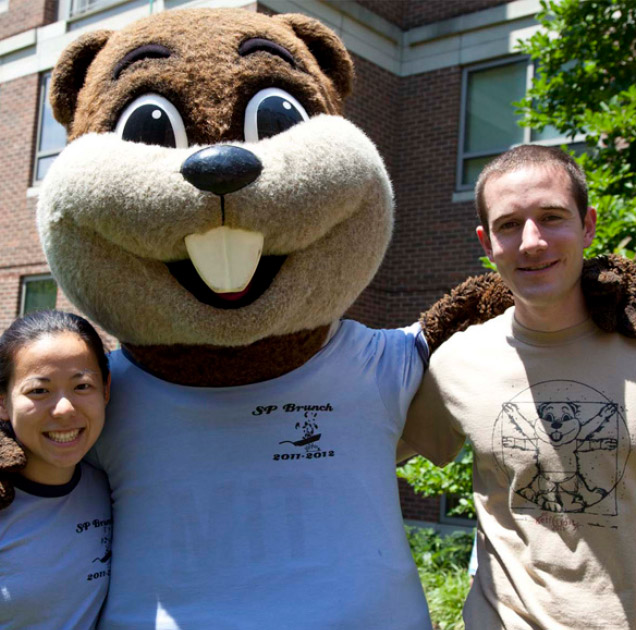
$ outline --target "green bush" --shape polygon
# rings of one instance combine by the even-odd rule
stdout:
[[[463,531],[456,531],[443,537],[432,528],[406,527],[407,536],[411,550],[417,566],[429,571],[449,570],[455,568],[462,568],[466,570],[468,566],[473,542],[473,534]]]
[[[470,532],[454,532],[446,536],[442,536],[430,528],[407,527],[406,530],[409,543],[427,599],[434,627],[440,630],[465,630],[461,613],[470,585],[470,578],[467,570],[474,537]]]
[[[636,87],[634,83],[634,48],[636,44],[636,3],[632,0],[541,0],[541,9],[536,17],[541,28],[524,41],[519,42],[518,50],[530,56],[538,70],[527,96],[517,104],[524,117],[520,124],[539,130],[551,125],[571,140],[583,135],[587,146],[586,152],[576,158],[587,174],[591,205],[598,210],[597,234],[588,255],[614,252],[634,259],[636,252]]]
[[[416,493],[429,497],[439,496],[445,494],[458,497],[458,504],[448,512],[448,516],[460,516],[466,518],[475,518],[475,511],[472,487],[472,474],[473,452],[471,445],[467,442],[455,461],[442,468],[438,467],[428,460],[420,456],[414,457],[401,467],[397,469],[397,476],[406,480]]]
[[[462,617],[462,609],[470,587],[470,577],[466,569],[457,567],[451,570],[432,572],[419,568],[420,577],[427,599],[430,613],[434,628],[441,630],[464,630],[465,626]]]

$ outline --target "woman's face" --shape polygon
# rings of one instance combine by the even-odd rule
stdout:
[[[21,473],[29,479],[40,483],[56,485],[70,481],[75,467],[95,442],[102,430],[110,382],[104,384],[97,360],[92,350],[76,333],[61,332],[43,336],[24,345],[15,353],[12,374],[6,395],[0,397],[0,418],[10,421],[18,440],[24,448],[27,456],[27,466]]]

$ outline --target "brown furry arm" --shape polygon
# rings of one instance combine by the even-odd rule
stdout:
[[[512,296],[497,273],[488,273],[481,276],[471,277],[450,291],[422,314],[420,320],[431,352],[456,332],[465,330],[468,326],[484,322],[500,314],[513,303]],[[583,261],[582,288],[590,315],[599,328],[607,332],[617,332],[628,337],[636,337],[636,262],[613,254]]]
[[[636,337],[636,263],[626,258],[613,254],[590,259],[585,261],[582,275],[582,287],[588,309],[592,318],[598,327],[607,332],[617,332],[628,337]]]
[[[495,273],[488,273],[481,276],[470,277],[445,295],[420,316],[420,321],[431,352],[456,332],[464,330],[472,325],[482,323],[500,314],[513,304],[512,296],[501,280],[500,276]]]
[[[10,426],[7,422],[0,422],[0,510],[9,506],[12,502],[15,496],[15,492],[11,478],[11,474],[17,472],[26,465],[26,457],[22,449],[16,441]]]

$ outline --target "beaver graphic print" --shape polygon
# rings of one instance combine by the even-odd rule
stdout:
[[[503,404],[494,426],[493,445],[500,466],[509,477],[512,489],[511,507],[515,511],[534,510],[537,506],[544,511],[564,513],[584,513],[614,516],[619,512],[615,489],[623,474],[630,451],[630,443],[623,408],[590,386],[574,381],[542,381],[531,386]]]

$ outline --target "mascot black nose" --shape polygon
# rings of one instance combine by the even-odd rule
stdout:
[[[262,163],[254,154],[247,150],[239,147],[225,145],[216,147],[208,147],[198,151],[184,161],[181,168],[181,173],[185,179],[200,190],[208,191],[220,196],[234,192],[241,189],[257,179],[262,170]]]

